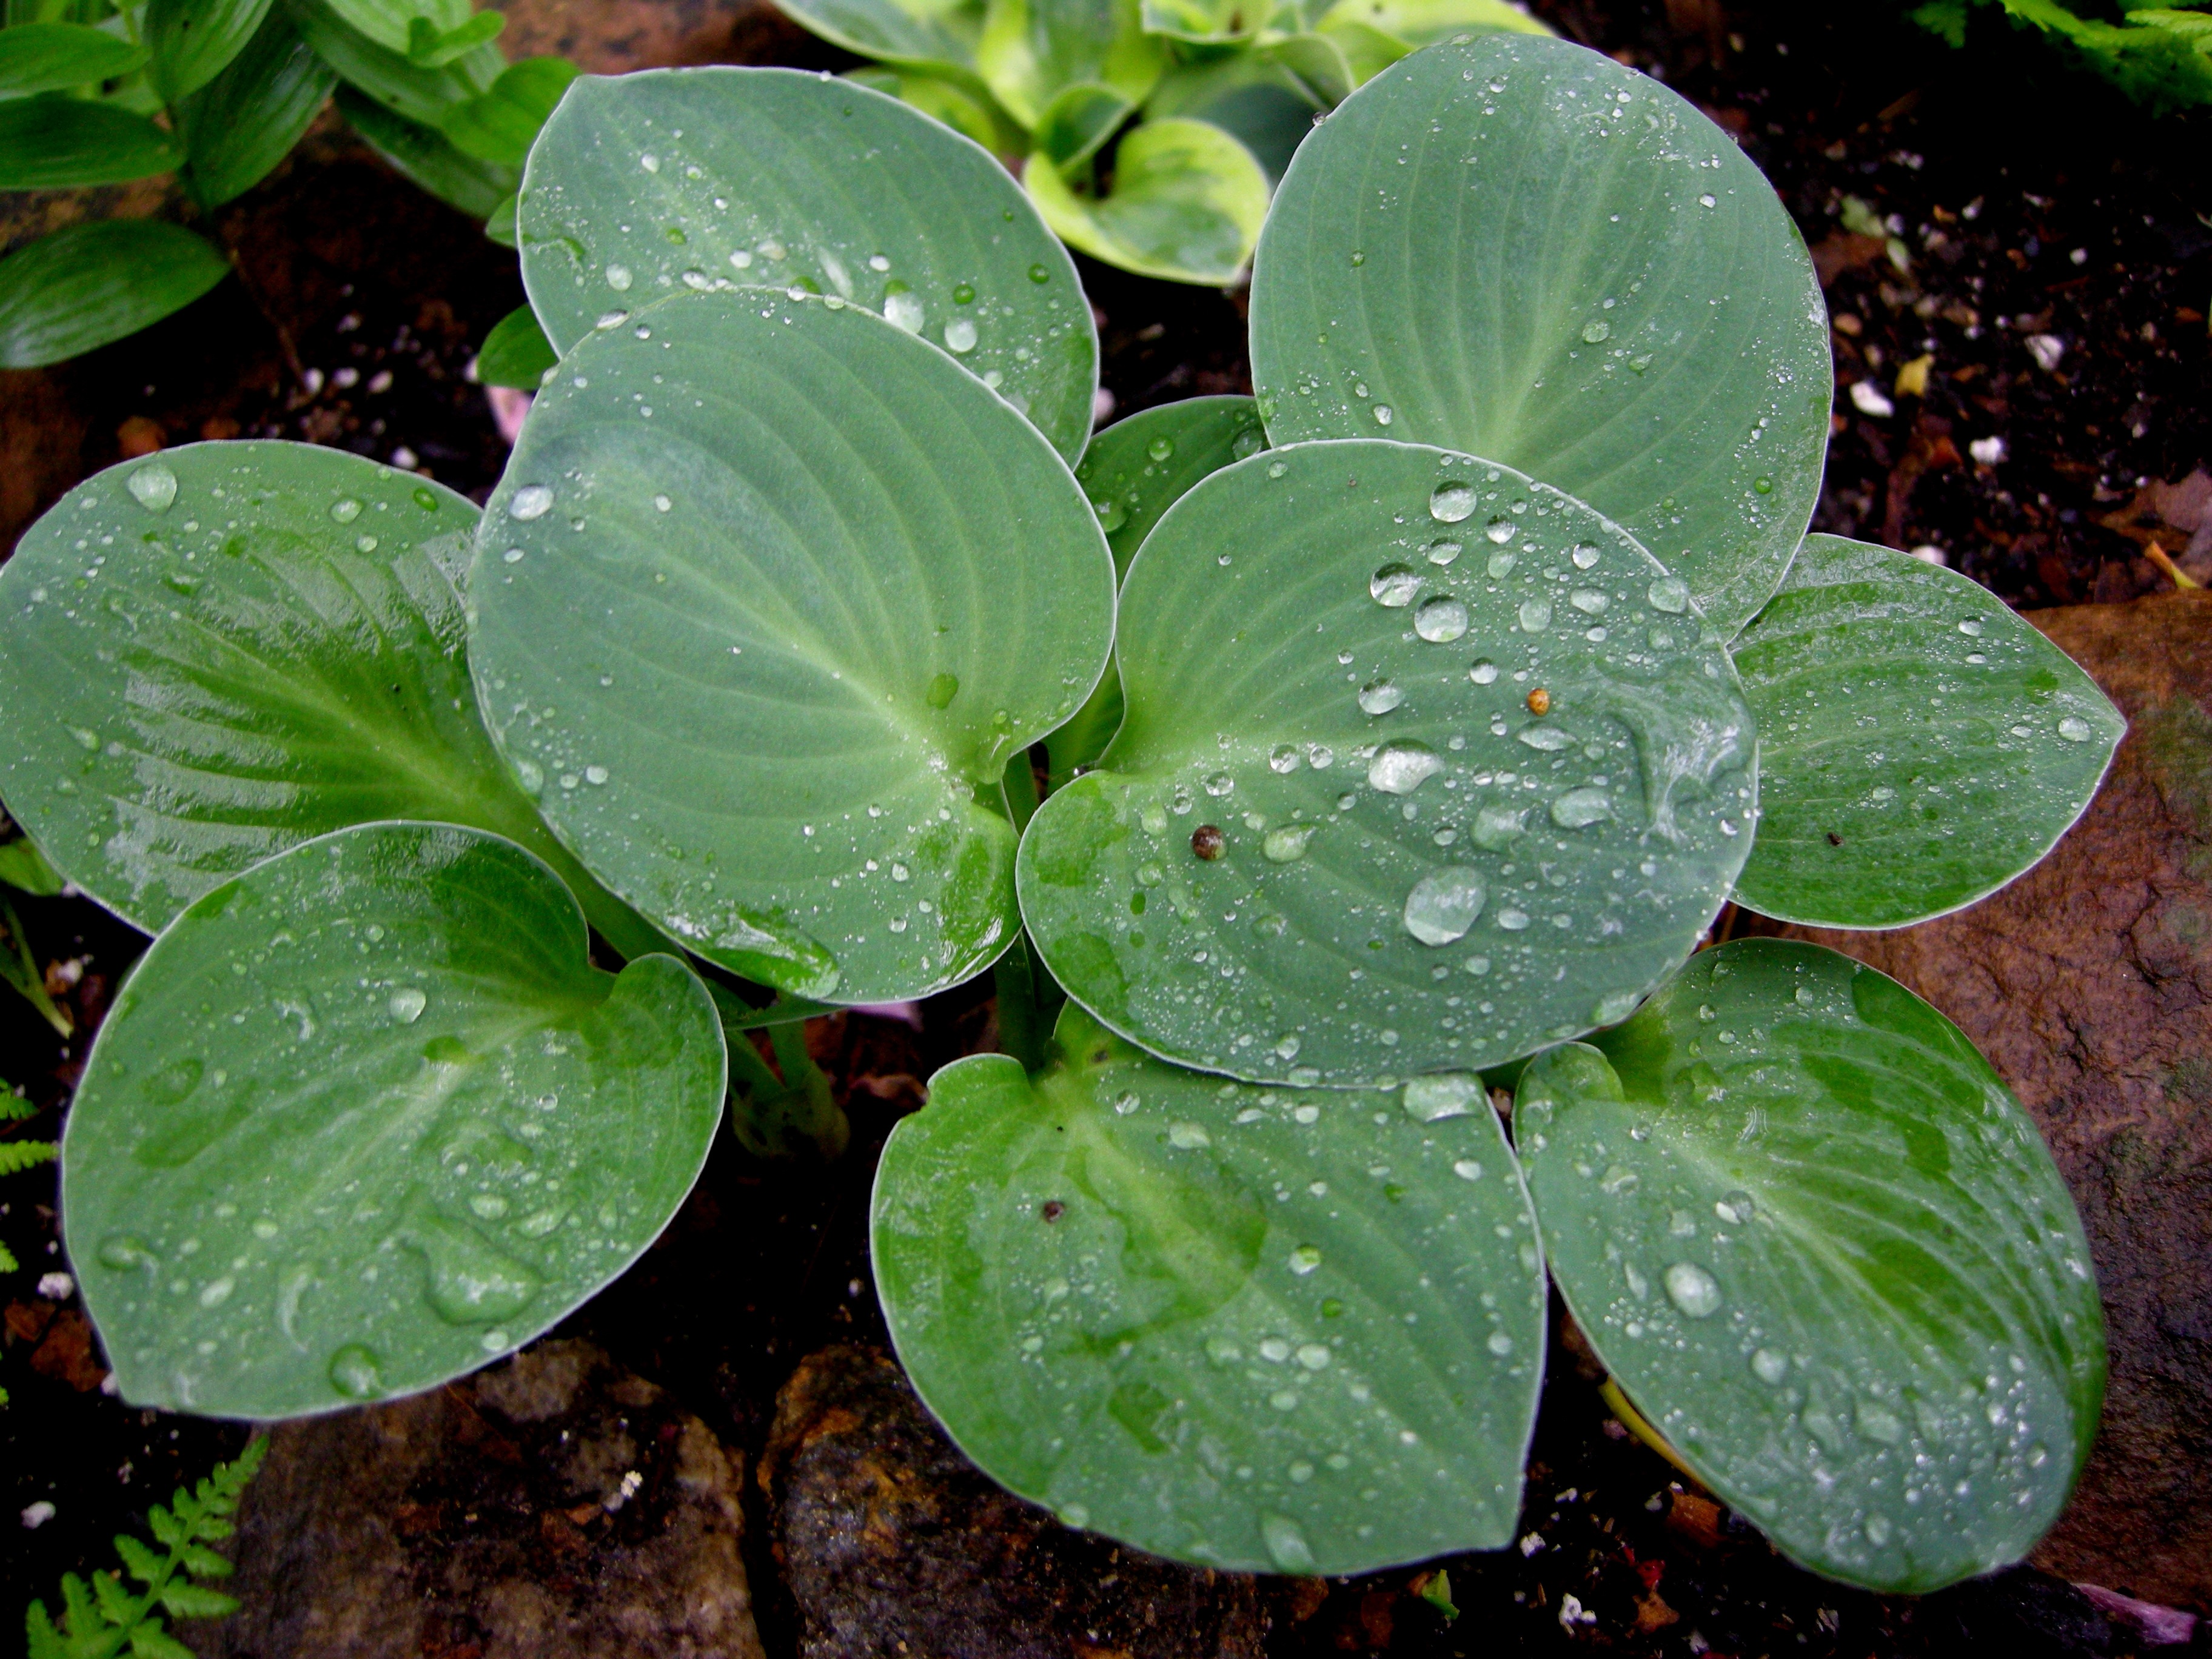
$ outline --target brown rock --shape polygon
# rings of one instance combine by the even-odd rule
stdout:
[[[1777,927],[1849,953],[1896,977],[1946,1013],[1975,1041],[2039,1123],[2080,1207],[2094,1252],[2108,1326],[2112,1370],[2100,1437],[2073,1504],[2033,1559],[2061,1577],[2121,1588],[2156,1601],[2212,1606],[2212,592],[2172,592],[2122,605],[2086,605],[2035,613],[2028,618],[2087,669],[2128,716],[2131,728],[2098,799],[2047,860],[2008,889],[1966,911],[1912,928],[1875,934]]]
[[[189,1640],[207,1659],[404,1659],[464,1653],[489,1659],[761,1659],[741,1553],[741,1460],[653,1385],[620,1370],[589,1343],[555,1340],[466,1382],[392,1404],[281,1425],[241,1510],[228,1589],[244,1605],[234,1617],[192,1632]]]
[[[550,53],[566,57],[590,73],[612,75],[639,69],[723,63],[799,62],[817,43],[766,0],[496,0],[507,21],[498,44],[510,59]]]
[[[1060,1525],[1049,1513],[1011,1496],[969,1463],[922,1407],[892,1358],[878,1350],[837,1346],[811,1356],[783,1389],[760,1477],[770,1500],[778,1557],[802,1617],[804,1659],[1063,1659],[1069,1654],[1118,1654],[1136,1659],[1258,1659],[1264,1628],[1253,1577],[1172,1565]]]

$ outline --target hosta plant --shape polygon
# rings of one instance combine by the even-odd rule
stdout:
[[[907,0],[778,0],[782,10],[810,31],[879,64],[854,78],[900,97],[1007,159],[1047,222],[1072,246],[1129,271],[1179,281],[1216,284],[1232,281],[1249,259],[1273,187],[1310,125],[1370,77],[1419,47],[1452,36],[1547,31],[1511,0],[965,0],[917,5]]]
[[[1798,1561],[1855,1583],[1920,1591],[2020,1557],[2063,1504],[2094,1431],[2105,1365],[2100,1309],[2081,1224],[2030,1120],[1957,1029],[1896,983],[1826,950],[1759,939],[1698,949],[1732,894],[1772,917],[1889,927],[1966,905],[2033,866],[2092,798],[2123,725],[2086,675],[1971,581],[1879,547],[1808,536],[1832,395],[1820,290],[1781,204],[1726,137],[1665,88],[1557,40],[1504,34],[1443,41],[1382,71],[1299,149],[1260,239],[1250,310],[1256,398],[1171,404],[1088,438],[1097,348],[1072,265],[1025,194],[970,141],[866,86],[775,70],[704,70],[579,82],[531,155],[518,214],[534,319],[560,355],[486,509],[349,456],[276,444],[188,447],[94,477],[39,523],[0,578],[0,790],[70,878],[157,936],[90,1053],[63,1151],[66,1236],[127,1400],[230,1416],[307,1413],[431,1386],[525,1343],[624,1268],[683,1200],[735,1079],[744,1132],[777,1079],[745,1034],[830,1007],[919,997],[994,969],[1006,1052],[959,1060],[890,1139],[873,1195],[877,1288],[915,1388],[965,1451],[1010,1488],[1140,1548],[1224,1567],[1341,1574],[1509,1540],[1545,1356],[1547,1273],[1638,1419]]]
[[[512,205],[522,161],[539,125],[576,71],[565,59],[537,57],[510,65],[495,43],[506,21],[498,9],[474,10],[469,0],[7,0],[0,13],[0,191],[102,185],[174,173],[191,208],[204,216],[252,189],[282,161],[331,98],[360,137],[404,176],[512,242]],[[0,368],[27,368],[55,362],[123,337],[177,311],[214,287],[230,270],[225,252],[204,235],[167,221],[127,217],[76,222],[0,258]]]

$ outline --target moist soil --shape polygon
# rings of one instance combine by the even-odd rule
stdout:
[[[2207,319],[2212,295],[2212,121],[2195,115],[2154,122],[2000,23],[1956,52],[1875,7],[1727,11],[1700,0],[1645,5],[1538,3],[1555,28],[1662,77],[1705,107],[1768,173],[1814,248],[1836,325],[1837,415],[1816,528],[1936,553],[2018,608],[2131,598],[2170,581],[2142,549],[2148,538],[2210,580],[2137,493],[2212,463]],[[145,334],[52,371],[0,374],[0,545],[83,476],[128,456],[199,438],[271,435],[331,444],[420,471],[482,501],[507,453],[482,390],[467,378],[475,344],[522,296],[512,256],[327,132],[216,226],[247,275]],[[1553,1346],[1517,1547],[1447,1563],[1455,1620],[1415,1590],[1443,1591],[1412,1570],[1346,1581],[1269,1581],[1270,1653],[1540,1651],[1587,1643],[1648,1655],[2124,1652],[2128,1640],[2060,1583],[2023,1570],[1919,1601],[1851,1593],[1792,1568],[1610,1419],[1568,1331]],[[886,1342],[865,1249],[868,1191],[881,1143],[937,1066],[996,1042],[987,978],[921,1005],[919,1025],[857,1014],[817,1023],[809,1036],[854,1124],[850,1150],[830,1167],[763,1164],[723,1136],[698,1188],[656,1248],[562,1328],[600,1343],[754,1457],[767,1440],[777,1391],[805,1355],[832,1341]],[[110,1537],[244,1441],[244,1428],[129,1408],[105,1391],[100,1350],[74,1297],[38,1295],[40,1277],[63,1270],[52,1166],[0,1179],[0,1237],[23,1266],[2,1281],[0,1467],[11,1495],[0,1510],[0,1620],[70,1571],[111,1564]],[[18,999],[0,992],[0,1076],[38,1110],[11,1137],[58,1136],[84,1048],[144,941],[82,898],[14,900],[77,1036],[64,1042]],[[1186,396],[1249,390],[1242,295],[1153,283],[1083,261],[1116,416]],[[749,1530],[753,1583],[769,1653],[795,1651],[799,1614],[780,1586],[763,1514]],[[751,16],[725,57],[838,68],[837,55],[775,20]]]

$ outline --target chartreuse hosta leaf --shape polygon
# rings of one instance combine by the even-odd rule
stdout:
[[[108,469],[75,489],[24,535],[0,580],[0,798],[70,879],[135,925],[156,932],[185,905],[250,865],[313,836],[373,819],[414,817],[473,824],[519,841],[557,867],[624,954],[665,947],[556,842],[496,757],[480,722],[465,664],[463,605],[446,572],[460,568],[479,515],[470,501],[438,485],[338,450],[274,441],[189,445]]]
[[[1621,1017],[1684,956],[1724,899],[1746,854],[1755,802],[1753,727],[1723,651],[1709,640],[1685,588],[1627,536],[1583,505],[1502,467],[1427,447],[1364,440],[1267,451],[1212,475],[1168,510],[1124,581],[1117,657],[1127,713],[1099,767],[1050,798],[1030,826],[1019,860],[1023,913],[1055,978],[1110,1026],[1170,1059],[1250,1079],[1344,1085],[1495,1065]]]
[[[599,878],[704,957],[799,994],[862,1003],[917,996],[977,972],[1014,938],[1013,833],[1000,790],[1006,763],[1075,711],[1099,678],[1112,635],[1114,566],[1076,482],[1036,429],[935,348],[844,302],[756,290],[742,295],[681,295],[577,346],[538,400],[485,517],[471,578],[471,664],[493,731],[519,769],[545,781],[540,810]]]
[[[1739,897],[1759,912],[1794,921],[1843,927],[1895,927],[1960,908],[2003,885],[2039,860],[2088,805],[2127,725],[2090,678],[2039,632],[1972,580],[1893,550],[1828,536],[1808,537],[1782,588],[1732,649],[1763,735],[1763,801],[1758,841],[1739,884]]]
[[[1074,247],[1127,270],[1176,281],[1219,285],[1232,281],[1249,259],[1268,211],[1268,179],[1251,152],[1224,129],[1204,121],[1175,118],[1146,122],[1127,131],[1115,153],[1111,190],[1101,198],[1079,195],[1046,157],[1032,155],[1023,173],[1029,193],[1054,231]]]
[[[878,1287],[898,1352],[919,1393],[967,1454],[1002,1484],[1083,1525],[1156,1553],[1229,1569],[1346,1573],[1509,1541],[1542,1369],[1544,1282],[1528,1200],[1496,1118],[1479,1089],[1446,1118],[1406,1111],[1395,1094],[1241,1088],[1157,1061],[1116,1041],[1071,1004],[1056,1030],[1059,1059],[1033,1079],[1006,1055],[971,1056],[937,1073],[926,1109],[900,1123],[885,1148],[875,1188],[872,1245]]]
[[[1625,1026],[1540,1057],[1521,1079],[1514,1122],[1554,1274],[1580,1326],[1631,1399],[1717,1493],[1753,1519],[1785,1553],[1821,1573],[1886,1591],[1922,1593],[2020,1558],[2054,1521],[2070,1491],[2095,1431],[2106,1370],[2101,1316],[2085,1237],[2065,1188],[2033,1125],[1966,1038],[1937,1012],[1877,971],[1809,944],[1750,939],[1700,954]]]
[[[1344,103],[1303,147],[1282,183],[1254,265],[1250,349],[1263,411],[1274,441],[1382,434],[1488,455],[1577,495],[1623,526],[1685,580],[1715,624],[1733,634],[1773,592],[1801,537],[1819,491],[1832,384],[1824,307],[1803,244],[1773,191],[1728,136],[1669,89],[1589,50],[1547,38],[1495,34],[1438,45],[1383,72]]]
[[[1168,58],[1164,42],[1146,33],[1139,0],[990,0],[975,64],[994,95],[1019,122],[1034,127],[1065,89],[1085,82],[1102,84],[1133,104],[1142,102],[1159,77]]]
[[[982,148],[896,100],[854,82],[783,70],[708,68],[580,79],[548,123],[531,154],[519,212],[525,278],[535,311],[561,350],[668,293],[746,285],[799,286],[868,308],[942,348],[1029,416],[1072,463],[1089,435],[1097,379],[1096,330],[1071,260],[1002,167]]]
[[[263,1419],[308,1413],[430,1387],[523,1345],[618,1275],[659,1234],[697,1177],[721,1110],[726,1059],[712,1000],[692,972],[670,955],[645,956],[612,976],[589,965],[582,915],[555,872],[507,840],[447,824],[381,823],[336,832],[265,861],[195,902],[148,950],[101,1029],[70,1116],[63,1164],[67,1245],[125,1399],[135,1404]]]

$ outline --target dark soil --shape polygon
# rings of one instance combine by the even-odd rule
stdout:
[[[2212,124],[2199,116],[2151,122],[1998,24],[1957,54],[1877,9],[1539,3],[1556,27],[1656,74],[1705,106],[1768,173],[1820,255],[1838,328],[1835,436],[1815,527],[1942,553],[2015,606],[2131,597],[2167,580],[2133,541],[2106,526],[2148,480],[2178,480],[2212,459],[2206,313],[2212,303]],[[81,477],[130,453],[203,437],[277,435],[338,445],[421,471],[482,500],[506,453],[466,364],[490,325],[521,300],[511,256],[339,141],[325,141],[226,214],[220,228],[250,274],[143,335],[53,371],[0,374],[0,545]],[[1556,1344],[1521,1532],[1534,1546],[1449,1562],[1455,1624],[1413,1593],[1415,1572],[1273,1589],[1276,1654],[1531,1652],[1595,1642],[1632,1654],[2103,1653],[2115,1638],[2052,1582],[2026,1574],[1916,1602],[1851,1594],[1791,1569],[1613,1425],[1566,1346]],[[775,1392],[804,1355],[832,1340],[884,1341],[865,1251],[867,1191],[881,1141],[937,1065],[994,1041],[986,980],[927,1004],[921,1030],[854,1014],[811,1033],[854,1124],[851,1151],[828,1170],[763,1166],[725,1139],[679,1219],[630,1274],[569,1321],[755,1455],[773,1419]],[[0,1180],[0,1236],[24,1265],[6,1280],[0,1460],[11,1496],[0,1510],[0,1622],[69,1570],[108,1564],[110,1534],[242,1441],[240,1428],[128,1409],[102,1391],[98,1352],[74,1300],[40,1301],[36,1278],[60,1267],[51,1167]],[[1118,414],[1197,393],[1249,390],[1241,297],[1149,283],[1084,262]],[[12,1134],[56,1136],[84,1044],[143,940],[82,899],[15,901],[80,1032],[64,1043],[18,1000],[0,991],[0,1076],[41,1109]],[[763,1523],[751,1529],[754,1584],[771,1654],[793,1651],[795,1619],[777,1583]],[[757,61],[821,62],[817,45],[772,23],[748,28]],[[1887,221],[1885,237],[1854,236],[1843,222],[1847,196]],[[1894,409],[1869,416],[1842,388],[1869,380]],[[1926,356],[1924,390],[1899,392],[1899,370]],[[19,1530],[16,1510],[52,1503],[52,1518]],[[2003,459],[1978,463],[1972,445],[2002,438]],[[2063,346],[2046,368],[2030,337]]]

